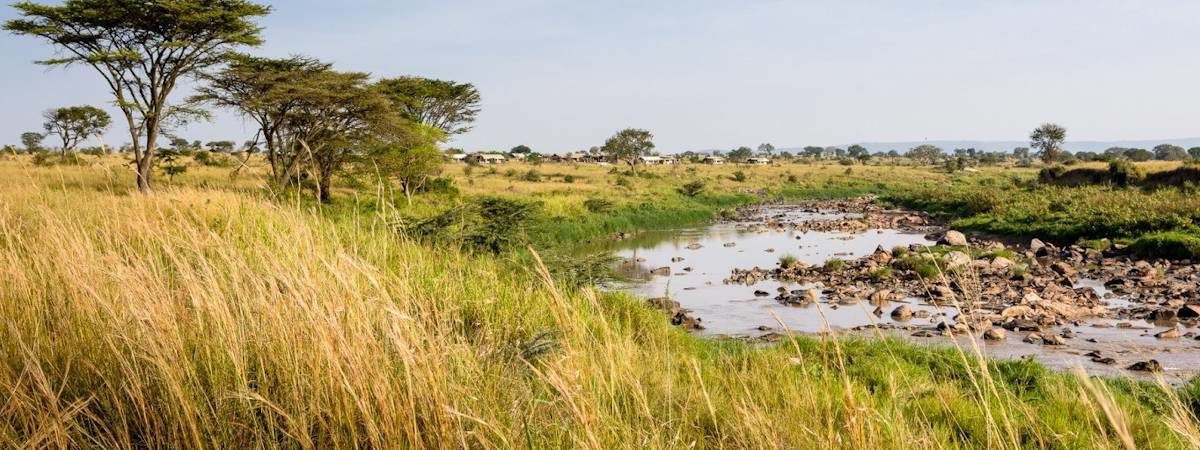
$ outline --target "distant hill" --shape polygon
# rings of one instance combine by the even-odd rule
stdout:
[[[983,141],[961,140],[932,140],[930,141],[884,142],[862,142],[857,144],[865,147],[873,153],[895,150],[902,152],[922,144],[929,144],[937,146],[947,151],[951,151],[957,148],[973,148],[984,151],[1000,151],[1007,152],[1016,147],[1029,146],[1029,141]],[[1200,147],[1200,137],[1184,138],[1149,140],[1091,141],[1066,141],[1064,148],[1073,152],[1084,151],[1099,152],[1112,147],[1143,148],[1148,150],[1163,143],[1178,145],[1185,148]],[[803,149],[802,147],[779,148],[777,151],[788,151],[794,153]],[[855,144],[851,143],[838,146],[844,148]]]

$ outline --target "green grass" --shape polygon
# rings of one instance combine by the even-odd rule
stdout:
[[[1165,257],[1175,259],[1183,259],[1200,260],[1200,234],[1194,234],[1178,232],[1157,232],[1143,235],[1134,240],[1130,248],[1138,255]]]
[[[1195,235],[1200,226],[1200,198],[1186,189],[1173,187],[1150,189],[1124,188],[1104,185],[1062,186],[1035,184],[1023,178],[1015,182],[988,185],[955,183],[947,186],[918,188],[894,191],[886,194],[886,200],[899,205],[925,211],[951,219],[951,226],[956,229],[1027,238],[1039,238],[1061,244],[1068,244],[1086,240],[1121,239],[1135,240],[1145,234],[1172,231]],[[1142,247],[1148,250],[1153,247],[1148,243]]]

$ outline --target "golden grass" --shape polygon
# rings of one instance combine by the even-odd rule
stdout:
[[[222,178],[220,172],[195,171],[185,187],[164,187],[150,196],[130,195],[127,186],[79,168],[36,169],[5,162],[0,200],[0,378],[0,445],[9,447],[202,448],[578,448],[1117,448],[1127,445],[1184,448],[1195,441],[1195,421],[1183,404],[1157,410],[1124,391],[1084,391],[1074,377],[1050,374],[1024,362],[997,366],[962,351],[931,351],[893,342],[799,338],[766,348],[740,342],[699,339],[670,328],[662,317],[625,296],[557,288],[544,269],[515,267],[505,259],[477,258],[405,242],[371,214],[335,218],[229,186],[201,188]]]

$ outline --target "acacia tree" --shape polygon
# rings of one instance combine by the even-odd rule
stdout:
[[[395,135],[402,119],[396,114],[389,99],[368,83],[369,76],[364,73],[340,72],[329,70],[310,77],[306,83],[309,89],[297,93],[297,105],[285,118],[283,126],[288,136],[294,143],[289,150],[300,152],[299,160],[303,162],[308,174],[315,179],[315,194],[322,203],[330,202],[332,176],[361,154],[361,150],[377,142],[380,137]]]
[[[753,157],[753,152],[748,146],[743,146],[736,149],[730,151],[727,156],[731,161],[738,162],[743,162],[749,158]]]
[[[219,70],[200,75],[203,83],[192,100],[236,110],[256,123],[266,151],[266,157],[271,170],[271,179],[275,184],[283,185],[294,179],[300,169],[301,155],[287,128],[288,118],[303,102],[303,93],[321,89],[318,85],[324,73],[331,70],[331,65],[312,58],[298,56],[282,59],[261,58],[244,55],[232,55],[229,64]]]
[[[1161,144],[1153,148],[1156,160],[1178,161],[1190,159],[1190,157],[1186,149],[1180,146],[1169,144]]]
[[[206,146],[212,151],[224,153],[232,153],[236,145],[234,141],[223,140],[221,141],[212,141],[207,143]]]
[[[479,111],[480,96],[473,84],[408,76],[382,80],[377,83],[380,90],[392,100],[399,114],[404,118],[414,122],[441,129],[445,134],[451,136],[467,132],[471,129]]]
[[[868,159],[872,158],[870,152],[862,145],[855,144],[847,147],[847,156],[856,159],[865,164]]]
[[[769,157],[773,156],[776,149],[775,146],[769,143],[761,143],[757,148],[758,153],[765,156]]]
[[[923,144],[910,149],[906,154],[906,156],[912,159],[928,163],[933,163],[943,155],[944,151],[939,147],[929,144]]]
[[[1066,129],[1059,125],[1051,123],[1046,123],[1035,129],[1030,135],[1031,147],[1039,150],[1039,154],[1043,162],[1050,163],[1059,159],[1062,155],[1062,145],[1065,140],[1066,134]]]
[[[424,186],[429,179],[440,174],[443,161],[443,156],[436,144],[444,138],[445,134],[441,129],[410,122],[399,128],[399,132],[381,138],[379,143],[371,148],[367,156],[367,164],[363,164],[363,170],[369,171],[374,170],[382,174],[396,178],[404,192],[408,205],[412,205],[413,195]]]
[[[65,66],[84,64],[92,67],[103,77],[127,123],[132,143],[138,189],[149,193],[159,134],[170,119],[197,112],[187,106],[173,104],[171,96],[180,81],[202,69],[223,63],[231,50],[240,46],[260,45],[259,27],[250,20],[268,13],[270,8],[244,0],[67,0],[60,5],[47,5],[26,1],[13,5],[23,17],[5,22],[4,28],[16,34],[40,37],[59,50],[60,57],[39,62],[48,65]]]
[[[85,106],[62,107],[46,111],[44,115],[46,121],[44,125],[47,135],[58,135],[62,142],[62,159],[66,159],[68,153],[74,150],[79,143],[93,136],[98,136],[111,125],[111,117],[104,111],[96,107],[83,105]]]
[[[25,147],[27,152],[34,152],[40,150],[41,146],[41,142],[45,139],[45,135],[35,132],[26,132],[21,134],[20,138],[22,143]]]
[[[625,162],[629,164],[630,168],[634,168],[640,156],[648,154],[654,148],[653,135],[647,130],[628,128],[620,131],[606,141],[602,148],[603,153],[613,160],[619,162]]]

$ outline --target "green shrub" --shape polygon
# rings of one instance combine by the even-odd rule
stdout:
[[[678,192],[683,195],[689,197],[694,197],[698,195],[703,191],[705,187],[705,182],[698,180],[696,180],[685,184],[678,189]]]
[[[1145,258],[1163,258],[1179,260],[1184,259],[1200,260],[1200,236],[1181,232],[1158,232],[1144,235],[1136,239],[1130,247],[1135,254]]]
[[[1128,160],[1120,159],[1109,162],[1109,170],[1114,182],[1118,185],[1123,187],[1135,184],[1145,178],[1145,173],[1139,166]]]
[[[798,259],[796,256],[789,254],[785,254],[779,258],[779,264],[781,268],[786,269],[791,267],[797,263]]]
[[[594,213],[602,213],[610,211],[614,205],[612,201],[600,198],[592,198],[584,201],[583,204],[588,211]]]
[[[734,172],[731,177],[732,180],[738,182],[744,182],[749,178],[743,171],[739,170]]]
[[[936,278],[941,272],[938,266],[931,261],[925,261],[915,266],[914,271],[920,278],[925,279]]]
[[[53,153],[46,151],[38,151],[33,153],[32,164],[45,167],[57,165],[76,166],[86,164],[86,161],[75,152],[69,152],[64,155],[60,153]]]
[[[531,169],[525,173],[522,177],[523,180],[529,182],[541,182],[542,178],[541,174],[535,169]]]
[[[1049,183],[1063,176],[1067,171],[1066,167],[1059,165],[1053,165],[1042,169],[1039,171],[1038,176],[1039,181]]]
[[[204,166],[217,167],[232,167],[237,164],[236,160],[232,157],[226,154],[216,153],[201,150],[194,153],[191,157],[198,163]]]
[[[455,196],[459,194],[459,190],[455,185],[453,179],[448,177],[436,177],[427,181],[419,190],[419,192],[451,195]]]
[[[870,276],[873,280],[878,281],[889,279],[893,277],[894,273],[892,268],[887,266],[883,266],[873,270],[870,274]]]
[[[573,175],[568,175],[570,174],[563,176],[562,181],[569,184],[576,182],[576,177]]]
[[[534,202],[496,197],[484,197],[475,200],[472,205],[476,210],[480,220],[478,224],[472,232],[467,235],[466,241],[477,249],[482,249],[490,251],[495,255],[524,243],[524,227],[539,209],[539,204]]]
[[[847,267],[847,263],[843,260],[839,258],[833,258],[826,261],[824,268],[829,271],[839,271],[843,270]]]

